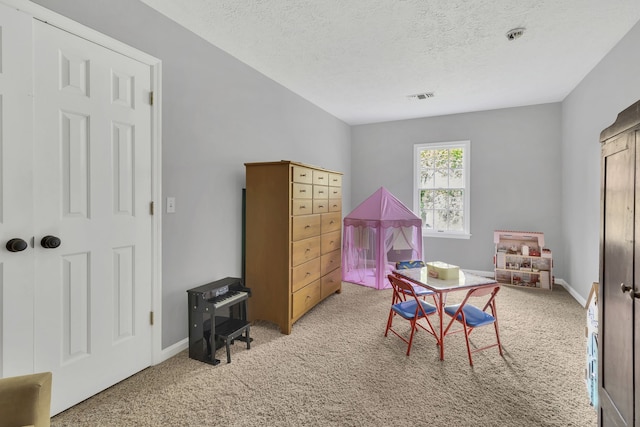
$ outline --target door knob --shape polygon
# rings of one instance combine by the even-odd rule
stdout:
[[[626,285],[623,283],[621,283],[621,287],[622,293],[630,292],[629,296],[630,296],[631,299],[640,299],[640,292],[634,290],[632,286]]]
[[[60,246],[61,242],[61,240],[57,237],[49,235],[47,235],[41,239],[41,246],[48,249],[51,248],[56,248]]]
[[[11,252],[19,252],[24,250],[28,247],[27,242],[22,239],[18,238],[14,238],[10,240],[9,240],[6,245],[6,249]]]

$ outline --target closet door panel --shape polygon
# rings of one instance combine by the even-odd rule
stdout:
[[[36,232],[35,291],[35,370],[54,372],[51,411],[56,413],[149,366],[151,361],[151,327],[150,322],[152,217],[149,210],[151,195],[151,108],[149,100],[151,71],[149,66],[43,22],[34,21],[34,86],[35,90],[34,173],[34,221]],[[47,247],[39,241],[46,235],[54,235],[62,241],[58,247]],[[101,373],[99,380],[88,381],[96,371]]]
[[[600,408],[601,420],[616,419],[615,425],[634,426],[633,342],[633,308],[635,303],[628,292],[623,292],[624,286],[633,286],[634,246],[635,143],[633,134],[625,134],[606,143],[603,147],[602,166],[602,188],[601,273],[599,303],[601,312],[599,317],[600,347],[599,357],[601,365],[599,374],[600,388]]]
[[[32,123],[32,78],[31,74],[32,62],[30,47],[32,42],[31,17],[23,13],[0,4],[0,377],[21,375],[33,372],[33,330],[34,266],[34,251],[31,243],[33,234]],[[22,239],[28,246],[17,252],[10,252],[6,243],[13,239]],[[13,250],[19,249],[17,244]]]

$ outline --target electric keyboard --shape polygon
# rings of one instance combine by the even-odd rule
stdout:
[[[247,299],[249,296],[248,292],[241,291],[237,291],[229,290],[224,294],[215,297],[209,301],[213,302],[215,310],[221,309]]]

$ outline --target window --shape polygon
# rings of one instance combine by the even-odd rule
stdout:
[[[414,211],[423,219],[423,236],[458,238],[470,238],[470,173],[470,141],[415,144],[414,149]]]

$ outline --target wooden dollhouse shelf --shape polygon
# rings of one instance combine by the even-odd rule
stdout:
[[[502,284],[551,290],[553,283],[553,276],[552,271],[553,265],[552,254],[549,249],[544,248],[544,234],[540,232],[497,230],[494,233],[495,252],[494,257],[494,269],[495,279]]]

